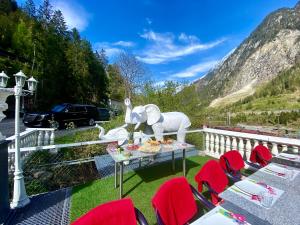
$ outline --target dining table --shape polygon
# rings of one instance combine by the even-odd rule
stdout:
[[[172,170],[175,171],[175,151],[182,151],[182,164],[183,176],[186,176],[186,151],[191,150],[195,148],[195,146],[187,143],[177,142],[179,141],[175,141],[170,144],[160,144],[160,149],[158,152],[154,152],[140,151],[139,149],[131,150],[130,145],[126,144],[120,147],[123,151],[121,152],[117,150],[119,146],[111,145],[106,148],[106,150],[110,156],[111,156],[115,163],[115,169],[114,173],[115,177],[115,188],[119,187],[119,198],[121,199],[123,196],[123,187],[124,165],[128,164],[131,161],[136,160],[140,160],[150,158],[154,160],[157,155],[165,153],[171,153],[172,157]],[[144,144],[140,143],[137,147],[139,147]],[[123,153],[130,153],[126,154]]]
[[[272,162],[265,167],[258,170],[249,176],[244,178],[240,181],[235,183],[219,194],[219,197],[223,199],[219,205],[192,223],[190,225],[211,225],[220,224],[225,225],[229,224],[244,225],[300,225],[300,168],[289,166],[294,164],[282,162],[279,163]],[[267,207],[262,204],[261,199],[254,198],[236,188],[240,182],[250,182],[260,186],[260,188],[266,188],[267,192],[271,191],[274,196],[272,199],[272,204]],[[284,172],[274,172],[274,168],[278,168],[277,169]],[[226,216],[219,215],[226,211],[227,211]],[[236,220],[236,218],[242,218],[242,220]],[[232,217],[230,220],[227,218]]]

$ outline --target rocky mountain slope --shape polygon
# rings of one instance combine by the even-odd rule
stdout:
[[[300,61],[300,2],[293,8],[284,8],[276,11],[267,16],[264,20],[251,34],[247,39],[243,41],[237,49],[223,62],[210,72],[202,79],[198,80],[195,84],[199,95],[203,96],[202,105],[218,106],[225,105],[239,100],[254,93],[256,87],[266,83],[276,77],[279,73],[292,67]]]

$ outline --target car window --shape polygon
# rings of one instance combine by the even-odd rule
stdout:
[[[86,108],[83,106],[76,106],[75,108],[76,112],[86,112]]]
[[[54,112],[62,112],[66,107],[66,105],[57,105],[53,107],[51,111]]]

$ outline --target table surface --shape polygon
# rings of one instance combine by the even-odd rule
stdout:
[[[178,150],[182,150],[184,149],[186,150],[194,148],[196,146],[187,143],[183,143],[177,142],[176,141],[170,145],[167,145],[161,144],[161,149],[159,152],[155,153],[148,153],[142,152],[138,150],[127,150],[127,145],[122,146],[125,152],[130,152],[131,154],[131,156],[127,157],[123,156],[123,154],[118,152],[116,149],[106,149],[109,154],[113,159],[116,163],[126,161],[137,159],[149,157],[153,156],[157,154],[169,152],[173,152]]]
[[[247,200],[236,193],[229,190],[226,190],[219,195],[219,196],[225,200],[224,207],[225,208],[236,213],[244,214],[252,225],[272,224],[273,225],[300,225],[300,204],[299,206],[300,198],[300,174],[297,175],[293,181],[289,181],[286,179],[269,174],[266,173],[259,170],[250,176],[248,177],[257,181],[262,181],[267,184],[276,188],[283,190],[284,192],[271,208],[267,209],[261,206]],[[295,170],[299,169],[293,168]]]
[[[300,169],[300,160],[291,160],[285,159],[279,156],[274,157],[272,158],[272,162],[278,163],[281,164],[290,166],[295,167]],[[291,152],[285,152],[290,154],[293,155],[300,157],[299,156],[299,155],[295,153]]]

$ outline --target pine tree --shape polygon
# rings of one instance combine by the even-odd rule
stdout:
[[[108,63],[108,61],[105,50],[103,48],[100,50],[100,54],[97,50],[95,54],[97,58],[105,69],[107,69]]]
[[[16,11],[17,9],[17,5],[16,1],[12,0],[0,0],[0,13],[3,13],[8,14],[13,11]]]
[[[24,9],[23,9],[27,15],[33,18],[36,16],[36,8],[34,3],[33,0],[27,0],[25,3]]]
[[[56,31],[59,35],[61,35],[65,36],[67,31],[67,28],[66,23],[63,16],[62,12],[59,10],[55,10],[53,16],[51,20],[51,23],[54,27]]]
[[[41,22],[47,25],[51,22],[52,17],[53,13],[53,9],[52,5],[51,5],[49,0],[44,0],[43,4],[39,7],[38,13],[38,17]]]

